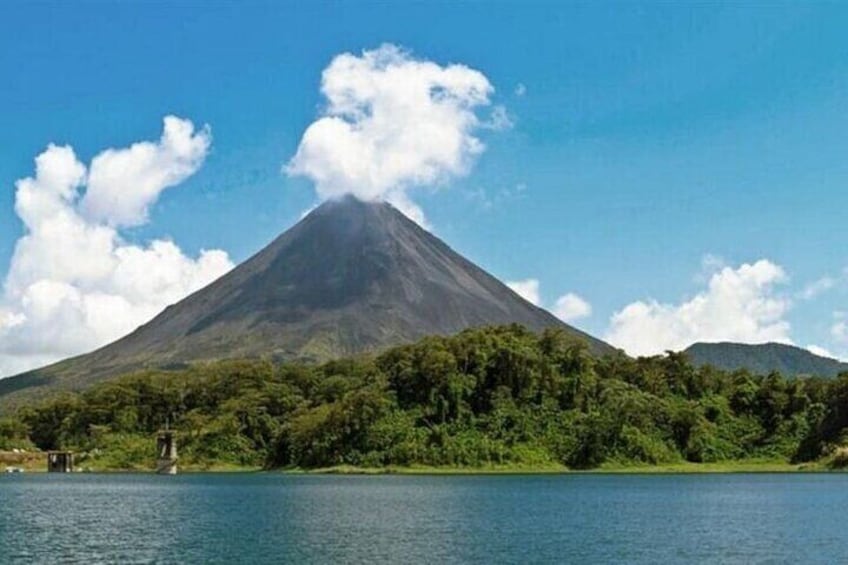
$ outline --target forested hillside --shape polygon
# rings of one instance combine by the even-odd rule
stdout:
[[[848,364],[834,359],[817,355],[805,349],[790,345],[777,343],[751,344],[723,342],[719,343],[695,343],[684,351],[695,366],[711,365],[720,369],[731,371],[744,368],[759,373],[779,372],[785,376],[812,375],[823,377],[834,377],[843,372],[848,372]]]
[[[78,451],[80,465],[96,468],[147,468],[153,464],[153,434],[168,420],[180,435],[182,464],[313,468],[345,464],[369,467],[424,465],[439,466],[530,466],[563,465],[579,469],[608,465],[727,461],[753,458],[804,461],[828,456],[841,444],[848,420],[848,373],[831,380],[818,378],[786,379],[777,374],[763,375],[693,367],[682,353],[635,360],[620,355],[597,359],[559,330],[535,334],[517,325],[469,330],[453,337],[430,337],[374,357],[353,358],[317,366],[250,361],[219,362],[176,372],[148,372],[131,375],[75,395],[69,394],[20,410],[16,417],[0,422],[0,447],[34,444],[42,449],[66,448]]]

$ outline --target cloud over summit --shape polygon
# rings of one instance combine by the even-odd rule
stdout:
[[[408,190],[415,187],[439,185],[451,178],[467,174],[476,158],[486,147],[474,133],[481,128],[507,127],[508,119],[503,108],[497,109],[490,121],[484,122],[476,115],[478,109],[489,105],[494,88],[481,72],[459,64],[440,65],[430,61],[417,59],[397,46],[386,44],[376,49],[363,51],[361,55],[346,53],[336,56],[322,74],[321,91],[326,99],[326,105],[319,118],[306,128],[296,153],[285,167],[287,174],[305,176],[313,181],[320,198],[325,199],[350,193],[364,200],[382,199],[394,203],[414,219],[423,219],[420,209],[409,199]]]

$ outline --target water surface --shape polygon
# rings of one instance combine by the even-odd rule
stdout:
[[[182,475],[171,478],[143,475],[0,475],[0,563],[58,562],[69,563],[493,563],[611,562],[626,563],[847,563],[848,539],[844,518],[848,504],[848,474],[463,476],[295,476],[275,474]]]

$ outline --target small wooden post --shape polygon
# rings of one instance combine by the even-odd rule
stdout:
[[[73,472],[73,453],[68,451],[49,451],[47,457],[47,471],[53,473],[68,473]]]
[[[157,438],[157,451],[156,474],[164,474],[173,475],[177,474],[177,445],[174,431],[167,429],[159,431]]]

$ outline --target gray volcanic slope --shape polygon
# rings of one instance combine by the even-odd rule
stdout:
[[[327,201],[253,257],[212,284],[164,310],[160,315],[125,337],[99,350],[12,378],[0,380],[0,397],[30,395],[37,389],[78,389],[125,372],[148,367],[178,367],[189,362],[240,357],[265,357],[314,361],[381,349],[434,334],[453,334],[470,327],[518,322],[536,331],[555,326],[587,342],[595,354],[613,353],[613,347],[563,323],[549,313],[525,301],[505,285],[457,253],[388,204],[363,202],[348,196],[338,201]]]

